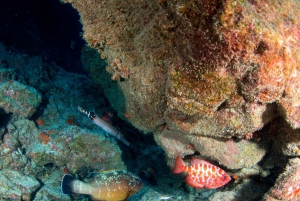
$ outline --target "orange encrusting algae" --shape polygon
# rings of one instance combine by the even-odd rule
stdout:
[[[191,166],[187,166],[185,165],[183,160],[182,160],[179,155],[176,160],[175,165],[173,172],[174,173],[178,174],[182,172],[186,172],[188,173],[188,177],[186,178],[186,182],[191,186],[197,188],[206,188],[211,189],[218,188],[225,185],[226,184],[231,180],[230,176],[223,170],[220,168],[204,160],[198,159],[200,158],[192,158],[191,161]]]
[[[80,126],[80,124],[70,117],[68,117],[68,119],[66,121],[67,124],[71,125]]]
[[[44,144],[48,144],[49,140],[50,142],[50,137],[44,133],[42,132],[41,132],[38,137],[40,141],[40,143],[44,142]]]
[[[36,122],[38,126],[45,124],[44,123],[42,119],[37,119]]]
[[[40,141],[40,143],[43,143],[44,141],[44,144],[48,144],[51,138],[50,139],[49,135],[54,133],[54,130],[49,130],[51,131],[45,131],[40,133],[38,137],[38,138]]]

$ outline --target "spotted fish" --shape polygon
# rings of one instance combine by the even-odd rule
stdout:
[[[64,175],[62,179],[61,186],[62,193],[67,194],[86,194],[90,195],[92,200],[99,201],[121,201],[126,200],[135,193],[140,190],[143,185],[142,180],[138,177],[133,174],[128,172],[124,170],[116,170],[114,171],[110,171],[99,173],[91,173],[87,179],[86,177],[86,182],[80,181],[76,179],[70,175]]]
[[[182,172],[187,172],[188,174],[186,181],[190,186],[197,188],[206,188],[211,189],[218,188],[225,185],[226,184],[231,180],[230,176],[223,170],[220,168],[204,160],[202,160],[198,158],[192,158],[190,162],[191,166],[186,166],[183,160],[182,160],[179,155],[176,160],[175,165],[173,172],[174,173],[178,174]]]

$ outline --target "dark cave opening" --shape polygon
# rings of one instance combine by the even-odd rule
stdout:
[[[81,53],[82,49],[86,43],[85,42],[80,35],[82,31],[82,26],[80,22],[80,17],[77,11],[69,4],[64,4],[57,0],[0,0],[0,6],[2,9],[0,13],[0,41],[5,46],[16,53],[27,54],[31,56],[41,55],[44,62],[54,62],[65,70],[69,72],[86,74],[81,63]]]

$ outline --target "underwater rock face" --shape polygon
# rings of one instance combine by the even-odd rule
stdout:
[[[184,133],[172,130],[165,130],[160,133],[155,135],[156,141],[158,141],[160,146],[165,150],[167,150],[167,154],[168,158],[171,158],[170,165],[173,165],[173,162],[178,155],[184,157],[185,155],[189,155],[193,154],[197,150],[199,151],[202,157],[209,157],[211,160],[216,161],[227,168],[232,169],[239,169],[247,167],[249,168],[253,166],[259,162],[263,157],[266,153],[268,149],[268,143],[264,142],[257,143],[252,141],[244,140],[237,140],[222,138],[213,138],[197,135],[185,135]]]
[[[267,190],[267,186],[262,185],[264,184],[257,183],[253,181],[249,180],[245,180],[245,181],[237,185],[236,190],[237,191],[230,191],[216,192],[213,196],[209,197],[208,201],[222,201],[243,200],[260,200],[261,193]]]
[[[6,126],[7,131],[3,137],[3,141],[0,145],[0,169],[6,170],[11,169],[21,171],[27,175],[33,175],[37,170],[35,165],[24,153],[24,146],[22,149],[22,145],[19,138],[18,137],[18,130],[16,126],[10,123]],[[26,135],[22,137],[26,137]]]
[[[190,134],[198,134],[216,137],[228,137],[235,136],[240,138],[247,134],[252,133],[260,129],[278,115],[283,115],[293,128],[298,128],[299,120],[297,113],[300,100],[297,89],[299,85],[298,73],[300,60],[298,55],[299,47],[298,41],[300,36],[298,28],[300,20],[296,12],[299,5],[299,1],[266,1],[262,3],[255,1],[230,1],[222,2],[217,0],[209,2],[201,1],[164,1],[160,2],[144,1],[119,1],[115,2],[105,1],[73,0],[65,0],[80,12],[81,21],[84,26],[84,37],[90,46],[98,50],[102,58],[106,58],[108,63],[107,71],[111,73],[114,80],[121,80],[118,84],[125,102],[121,112],[130,114],[130,121],[137,127],[145,131],[156,131],[164,122],[164,112],[167,108],[177,112],[170,120],[178,125],[179,129]],[[185,116],[188,121],[181,122],[180,116]],[[279,110],[277,104],[269,104],[279,102]],[[112,97],[110,101],[114,103]]]
[[[276,139],[274,139],[274,149],[275,149],[281,152],[283,155],[295,157],[299,157],[300,155],[300,130],[298,129],[293,129],[286,124],[286,123],[281,125],[276,134]]]
[[[160,8],[157,1],[104,1],[68,0],[63,2],[72,4],[72,6],[80,12],[81,20],[84,32],[83,36],[92,48],[96,48],[101,55],[101,58],[106,58],[108,63],[107,69],[112,75],[112,79],[117,80],[126,80],[118,83],[120,88],[119,97],[115,96],[114,99],[110,99],[113,105],[119,98],[125,96],[125,101],[121,112],[130,114],[130,120],[138,128],[145,131],[153,131],[163,123],[163,113],[166,108],[165,91],[165,84],[167,77],[167,67],[174,56],[171,55],[172,50],[167,30],[172,28],[171,26],[162,28],[160,24],[161,19],[166,17],[164,10]],[[94,71],[91,69],[90,74],[92,75]],[[109,88],[106,84],[103,88]],[[169,40],[169,44],[165,41]]]
[[[35,196],[33,201],[50,200],[69,201],[72,199],[67,195],[63,194],[61,191],[60,186],[57,185],[57,178],[61,178],[62,172],[61,174],[60,170],[58,170],[51,172],[51,174],[47,176],[49,177],[43,179],[43,185],[38,191]]]
[[[300,159],[298,158],[293,158],[295,159],[290,159],[285,170],[282,174],[280,174],[275,183],[274,187],[271,188],[265,195],[262,201],[273,201],[282,200],[289,201],[300,200]]]
[[[121,151],[116,143],[111,142],[98,132],[78,127],[74,121],[69,122],[68,113],[64,113],[66,124],[59,127],[54,123],[62,121],[57,116],[57,111],[52,108],[66,108],[67,106],[57,105],[62,103],[55,102],[56,106],[50,103],[45,110],[45,116],[42,116],[43,120],[48,122],[48,126],[43,123],[37,127],[33,121],[19,117],[17,115],[20,107],[10,103],[10,110],[17,113],[13,117],[14,123],[7,127],[8,131],[3,137],[3,142],[0,146],[1,154],[0,153],[1,160],[0,164],[2,168],[9,168],[26,169],[27,166],[31,166],[28,159],[29,158],[37,165],[42,166],[51,163],[61,167],[65,166],[72,173],[76,173],[81,169],[86,168],[86,164],[89,164],[89,168],[101,170],[112,169],[116,167],[125,168],[124,164],[121,159]],[[69,92],[62,89],[62,91],[56,91],[55,96],[62,98],[67,96],[62,95]],[[26,102],[32,98],[24,95],[21,101]],[[73,107],[74,112],[79,114],[76,107]],[[24,147],[26,150],[26,156],[22,153]],[[87,122],[90,119],[86,118]],[[65,87],[67,85],[61,85]],[[10,85],[9,81],[7,84]]]
[[[46,185],[41,188],[36,195],[34,200],[32,201],[35,201],[48,200],[52,198],[53,200],[66,201],[71,201],[71,198],[69,196],[62,194],[60,190],[57,186],[57,185],[48,186]]]
[[[124,99],[123,107],[117,108],[120,113],[130,114],[130,122],[141,130],[155,132],[155,140],[166,152],[169,165],[172,166],[172,160],[178,155],[183,156],[199,152],[201,156],[211,157],[230,169],[236,169],[253,166],[261,160],[269,149],[268,142],[252,138],[258,130],[266,138],[273,133],[272,128],[268,132],[268,126],[273,124],[275,118],[280,117],[289,124],[288,131],[276,132],[280,135],[286,134],[284,144],[275,138],[279,144],[276,148],[283,150],[284,155],[297,156],[299,147],[298,138],[291,137],[300,127],[300,90],[299,72],[300,68],[299,45],[300,36],[299,32],[300,22],[299,10],[300,2],[291,0],[241,1],[230,0],[226,1],[215,0],[211,1],[196,0],[186,1],[182,0],[176,1],[120,1],[63,0],[79,11],[84,29],[84,37],[91,47],[96,49],[103,59],[107,60],[107,71],[117,83],[119,88],[118,95]],[[90,69],[89,74],[98,71],[95,67]],[[104,83],[103,88],[109,88],[110,84]],[[113,98],[109,98],[112,104],[117,103]]]
[[[19,200],[30,201],[32,197],[31,198],[32,195],[36,190],[41,185],[35,178],[28,176],[21,172],[10,170],[0,170],[0,190],[1,198],[2,198],[6,200]]]
[[[17,81],[12,80],[2,83],[0,86],[0,107],[4,109],[6,113],[10,113],[10,112],[18,114],[23,116],[24,117],[31,117],[41,102],[41,94],[35,89],[33,87],[27,86]]]
[[[0,60],[6,65],[0,65],[1,81],[0,87],[1,109],[0,156],[1,198],[7,200],[70,200],[71,198],[61,193],[59,182],[63,174],[77,174],[84,175],[91,171],[99,171],[119,168],[127,169],[121,157],[122,152],[115,139],[105,138],[104,131],[92,123],[90,119],[80,113],[77,108],[80,105],[95,109],[100,113],[107,107],[101,91],[90,79],[83,75],[68,73],[56,65],[44,63],[40,57],[31,57],[27,55],[13,54],[0,45]],[[18,66],[13,62],[18,58]],[[17,169],[20,173],[11,174]],[[17,77],[19,81],[11,80]],[[31,184],[37,182],[37,187]],[[43,184],[41,188],[38,180]],[[6,172],[10,173],[7,177]]]
[[[202,1],[163,1],[159,2],[145,1],[119,1],[115,2],[103,1],[75,0],[65,0],[81,13],[81,21],[84,26],[84,37],[90,46],[98,50],[102,58],[107,58],[109,71],[116,80],[124,79],[119,84],[125,97],[126,112],[131,114],[131,122],[136,126],[146,131],[153,131],[160,125],[164,110],[168,107],[179,111],[190,116],[208,116],[226,121],[226,118],[219,117],[217,113],[225,109],[233,109],[239,113],[244,113],[243,106],[251,104],[259,104],[263,107],[253,108],[247,113],[262,114],[261,109],[269,103],[278,101],[283,108],[282,113],[293,127],[297,129],[299,121],[297,116],[299,97],[291,94],[298,93],[296,89],[299,84],[296,78],[299,70],[298,41],[300,36],[298,28],[300,19],[296,12],[300,3],[296,1],[264,1],[263,3],[255,1],[230,1],[222,2],[217,0],[208,2]],[[237,125],[233,126],[234,132],[228,134],[241,136],[259,129],[272,119],[255,115],[264,124],[256,125],[248,118],[248,114],[244,114],[245,125],[249,125],[246,130]],[[219,135],[210,132],[210,136]]]
[[[26,120],[16,122],[16,126],[20,135],[19,139],[23,146],[26,147],[26,155],[32,159],[37,165],[43,166],[47,164],[52,163],[60,167],[66,166],[67,170],[71,173],[78,173],[78,171],[88,167],[92,169],[103,170],[112,169],[116,167],[125,168],[125,167],[121,159],[121,152],[117,144],[105,139],[105,137],[94,132],[74,126],[68,125],[62,128],[49,130],[41,132],[37,129],[33,123],[27,120]],[[31,130],[30,134],[25,134],[27,130]]]

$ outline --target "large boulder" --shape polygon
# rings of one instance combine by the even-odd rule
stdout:
[[[2,198],[6,200],[11,200],[22,201],[20,200],[28,201],[32,200],[33,197],[35,192],[41,185],[34,177],[28,176],[21,172],[16,171],[7,169],[3,169],[5,170],[0,170],[0,193]]]
[[[40,104],[42,100],[41,95],[36,89],[30,86],[27,86],[17,81],[11,80],[0,84],[0,106],[6,113],[10,113],[10,112],[18,114],[23,116],[24,117],[31,117],[37,109]]]

